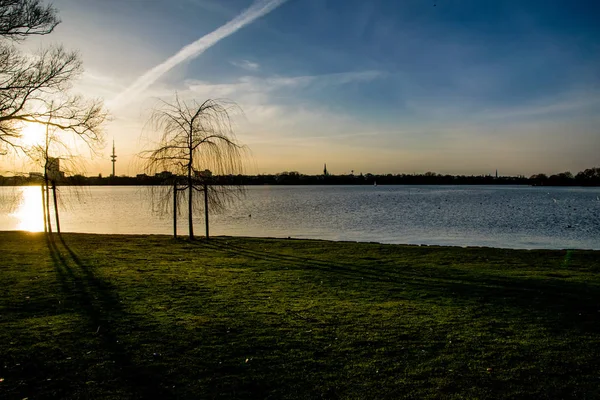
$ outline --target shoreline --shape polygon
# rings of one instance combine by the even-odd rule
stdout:
[[[562,184],[545,185],[526,183],[491,183],[488,182],[484,183],[379,183],[374,187],[410,186],[418,187],[441,186],[472,187],[476,186],[499,187],[546,188],[568,188],[583,189],[585,188],[596,189],[600,188],[600,184]],[[319,187],[323,186],[340,187],[373,187],[373,183],[280,183],[255,183],[245,183],[240,186],[249,187]],[[137,183],[113,183],[87,183],[83,184],[73,183],[63,183],[57,184],[57,187],[93,187],[97,186],[104,187],[134,187],[138,186],[145,187],[163,186],[171,188],[172,184],[157,183],[159,184]],[[0,187],[17,187],[40,186],[43,182],[29,182],[17,184],[0,184]]]
[[[230,239],[243,240],[288,241],[307,241],[324,242],[334,244],[367,244],[387,246],[440,248],[473,249],[485,249],[515,251],[577,251],[596,252],[600,254],[600,249],[586,248],[519,248],[470,245],[421,244],[407,243],[391,243],[371,241],[335,240],[315,238],[284,237],[262,236],[240,236],[216,235],[209,238],[212,239],[221,240]],[[109,237],[113,236],[118,237],[161,237],[173,239],[173,235],[158,233],[120,233],[116,234],[110,233],[102,233],[80,232],[62,231],[61,235],[77,235],[104,236]],[[5,230],[0,229],[0,233],[10,232],[28,234],[45,234],[41,231]],[[178,235],[177,241],[188,241],[186,235]],[[201,242],[205,241],[204,236],[196,236],[194,242]],[[56,232],[51,233],[56,236]]]

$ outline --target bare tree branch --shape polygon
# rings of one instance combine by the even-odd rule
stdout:
[[[32,55],[22,54],[13,43],[30,35],[41,35],[50,33],[59,22],[54,8],[50,5],[44,6],[40,0],[0,0],[0,154],[5,154],[10,150],[23,150],[23,145],[20,141],[23,125],[29,123],[41,123],[50,125],[64,132],[69,132],[77,135],[95,152],[102,143],[102,125],[108,116],[101,100],[85,100],[81,96],[69,94],[72,82],[83,72],[81,60],[76,52],[68,52],[60,46],[50,47]]]
[[[21,40],[30,35],[43,35],[51,33],[60,22],[57,16],[56,10],[50,5],[43,6],[40,0],[0,0],[0,37],[4,37],[16,40]]]
[[[101,128],[107,117],[102,100],[85,100],[81,96],[68,94],[72,80],[80,74],[82,69],[77,53],[67,52],[61,47],[46,49],[33,58],[24,56],[16,51],[14,47],[0,44],[0,105],[0,137],[5,144],[0,150],[18,147],[23,123],[47,123],[61,130],[77,134],[92,148],[102,143],[102,133]]]

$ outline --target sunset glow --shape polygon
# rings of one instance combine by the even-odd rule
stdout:
[[[35,123],[28,123],[24,125],[21,131],[21,138],[23,145],[28,147],[37,145],[41,145],[44,143],[45,133],[45,126],[41,124]]]
[[[580,171],[598,165],[600,150],[597,134],[600,107],[598,39],[597,6],[592,2],[520,2],[513,0],[489,3],[472,0],[450,2],[333,0],[329,1],[250,0],[200,0],[177,2],[187,6],[174,6],[171,1],[135,2],[54,0],[62,22],[49,36],[27,38],[29,48],[43,47],[48,40],[80,53],[85,70],[73,83],[72,94],[104,100],[111,117],[103,128],[107,144],[115,141],[118,175],[134,176],[144,172],[137,155],[158,137],[147,118],[160,101],[173,102],[175,95],[186,101],[226,98],[238,104],[243,114],[234,117],[236,137],[253,152],[247,174],[273,174],[285,171],[317,174],[326,162],[332,174],[368,173],[387,174],[437,173],[469,176],[493,174],[520,176]],[[111,175],[112,168],[110,144],[91,157],[84,153],[88,175]],[[44,133],[41,125],[24,126],[22,145],[39,143]],[[20,161],[0,159],[0,171],[29,172]],[[71,140],[71,132],[55,132],[59,138]]]
[[[20,188],[21,191],[19,204],[15,212],[11,214],[11,216],[18,219],[17,229],[32,232],[40,232],[44,230],[42,206],[42,198],[40,186],[28,186]]]

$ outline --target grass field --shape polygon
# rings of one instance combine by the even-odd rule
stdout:
[[[426,247],[316,241],[216,237],[208,243],[177,241],[165,236],[125,236],[68,234],[49,240],[42,234],[0,231],[0,399],[79,398],[224,398],[293,398],[396,399],[600,398],[600,251],[524,251],[481,248]]]

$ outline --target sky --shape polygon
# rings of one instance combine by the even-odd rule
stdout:
[[[250,149],[247,174],[293,171],[309,174],[321,173],[325,162],[330,173],[418,173],[471,174],[530,175],[536,173],[577,172],[600,164],[600,44],[599,3],[592,1],[371,0],[54,0],[62,21],[53,34],[27,41],[29,48],[58,44],[79,51],[86,70],[73,89],[89,97],[104,99],[112,117],[105,129],[107,142],[102,154],[87,162],[87,175],[110,174],[111,143],[114,138],[118,158],[116,175],[133,175],[144,171],[138,152],[151,147],[156,135],[148,121],[152,109],[177,95],[184,100],[218,98],[234,100],[244,112],[235,117],[236,138]]]

